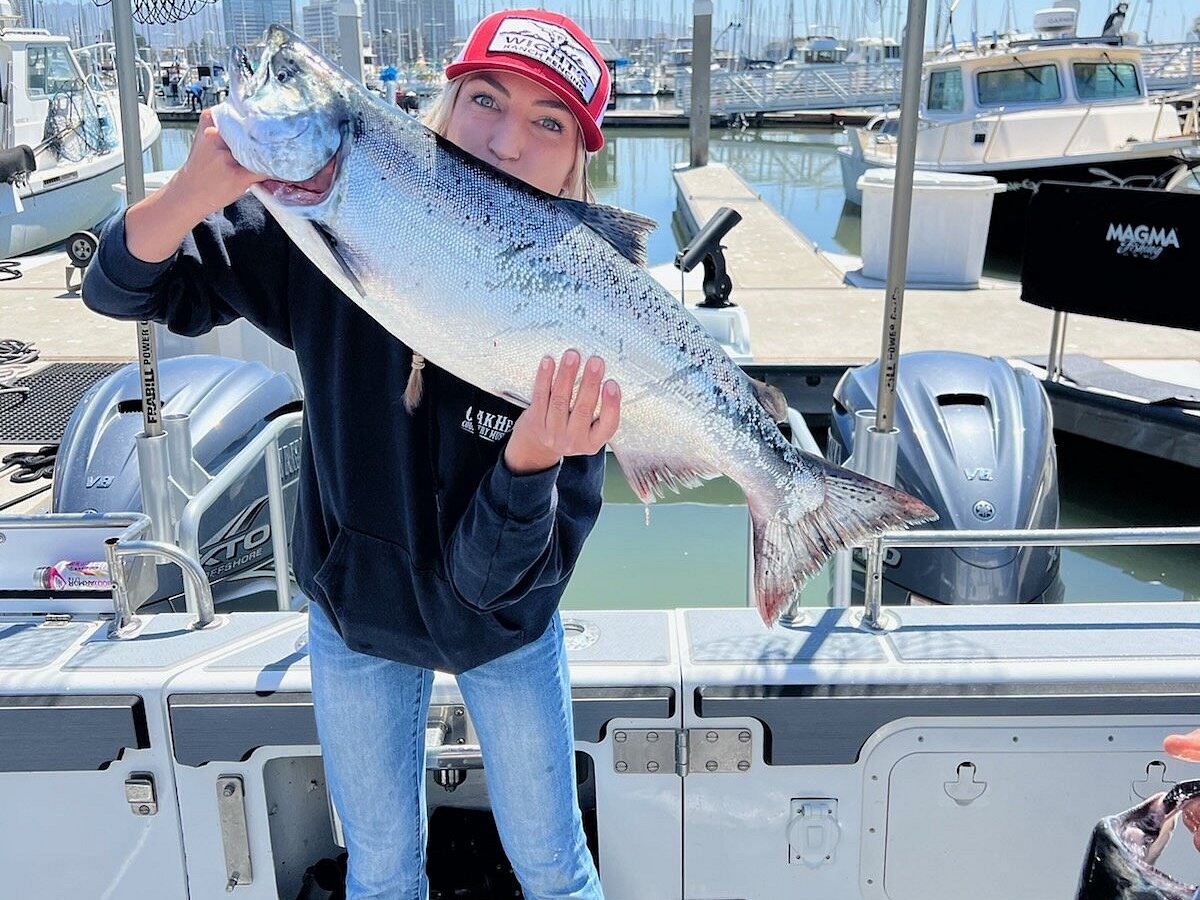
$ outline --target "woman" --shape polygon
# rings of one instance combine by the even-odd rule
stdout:
[[[604,446],[618,425],[620,394],[597,357],[584,361],[573,351],[546,357],[530,376],[532,405],[524,411],[460,381],[412,353],[321,277],[246,189],[263,178],[238,166],[204,112],[189,159],[168,185],[107,226],[83,291],[89,307],[118,318],[152,318],[183,334],[198,334],[241,315],[296,352],[305,388],[305,428],[293,553],[297,581],[310,599],[309,639],[314,705],[329,789],[342,822],[349,856],[348,898],[426,898],[424,734],[434,668],[455,674],[482,748],[491,804],[505,848],[527,898],[601,898],[603,892],[586,844],[576,800],[572,712],[558,601],[601,504]],[[477,26],[458,61],[446,70],[450,82],[430,126],[478,158],[551,194],[586,199],[586,154],[603,146],[600,124],[610,85],[602,56],[577,25],[561,15],[535,10],[495,13]]]

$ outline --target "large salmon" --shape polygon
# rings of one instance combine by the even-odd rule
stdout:
[[[764,621],[772,625],[803,582],[833,552],[885,529],[936,518],[924,503],[790,446],[756,399],[747,378],[689,313],[644,270],[644,240],[654,222],[620,210],[549,196],[479,161],[372,94],[286,29],[273,25],[257,69],[235,48],[229,99],[213,113],[220,134],[242,166],[270,178],[253,189],[306,255],[351,298],[395,336],[440,367],[487,391],[526,405],[539,360],[571,349],[605,358],[607,374],[622,385],[621,423],[610,447],[641,500],[724,474],[742,487],[752,520],[756,603]]]

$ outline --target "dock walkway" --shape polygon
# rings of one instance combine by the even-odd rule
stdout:
[[[682,169],[675,172],[679,209],[685,222],[697,229],[722,206],[732,206],[744,219],[722,240],[734,289],[730,298],[744,308],[750,321],[753,351],[757,362],[826,363],[866,362],[879,356],[885,286],[853,287],[837,264],[848,258],[824,255],[729,168],[715,163],[700,169]],[[977,290],[906,289],[901,337],[902,352],[941,349],[1012,358],[1047,353],[1053,312],[1021,302],[1018,283],[985,282]],[[1200,359],[1200,333],[1071,315],[1065,352],[1086,354],[1103,359]]]

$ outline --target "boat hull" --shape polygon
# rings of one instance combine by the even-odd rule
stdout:
[[[101,224],[121,207],[122,201],[117,185],[124,174],[123,154],[119,146],[116,150],[74,168],[53,169],[34,174],[28,185],[17,191],[23,210],[0,217],[0,259],[24,255],[60,242],[76,231],[93,228]],[[143,151],[149,148],[159,136],[162,128],[156,116],[146,107],[140,107]]]

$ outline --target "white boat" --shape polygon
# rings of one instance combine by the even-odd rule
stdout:
[[[619,96],[653,96],[660,92],[660,80],[657,68],[651,55],[643,50],[633,53],[627,64],[617,66],[614,82],[614,93]]]
[[[779,62],[778,66],[785,69],[794,68],[804,65],[828,65],[839,64],[847,60],[850,51],[836,35],[832,27],[823,27],[820,33],[815,33],[793,39],[786,58]]]
[[[124,169],[117,96],[104,90],[96,78],[86,77],[65,36],[5,24],[0,26],[0,73],[7,73],[2,110],[0,153],[11,164],[5,168],[11,183],[0,185],[0,258],[18,256],[61,241],[76,231],[95,227],[117,210],[120,199],[113,189]],[[139,104],[142,149],[148,149],[158,137],[162,126],[151,108]]]
[[[564,611],[582,814],[607,896],[619,900],[816,897],[870,900],[1024,900],[1072,896],[1093,822],[1195,774],[1195,765],[1162,759],[1162,737],[1196,725],[1200,607],[1193,603],[908,606],[864,609],[810,609],[769,631],[748,601],[748,522],[688,550],[740,569],[725,608],[699,608],[667,578],[634,597],[611,595],[612,607]],[[195,535],[199,507],[232,486],[235,472],[265,467],[272,533],[285,532],[284,481],[295,476],[293,446],[283,441],[299,412],[272,418],[167,524],[180,546],[143,541],[151,524],[139,514],[0,517],[0,782],[2,875],[28,900],[95,897],[274,899],[322,897],[307,870],[323,864],[335,884],[342,829],[329,801],[313,714],[305,615],[294,609],[284,559],[276,560],[278,610],[214,609]],[[426,732],[431,881],[439,896],[503,897],[504,856],[438,823],[487,816],[487,775],[471,716],[452,677],[436,676]],[[928,531],[889,535],[867,548],[872,584],[934,543],[962,542],[964,556],[1011,541],[1090,544],[1200,541],[1195,528],[1016,533]],[[117,591],[47,591],[32,587],[35,567],[56,559],[99,559],[106,555],[119,575]],[[186,569],[186,613],[138,611],[145,571],[135,559],[156,553]],[[918,397],[932,418],[994,420],[991,401],[956,392]],[[186,427],[170,457],[172,489],[181,494],[197,476]],[[822,377],[816,372],[765,367],[798,407]],[[1178,836],[1158,865],[1196,882],[1200,859]],[[264,535],[230,528],[218,553],[233,559]],[[994,483],[990,469],[971,467],[961,482],[973,491]],[[1017,442],[1024,431],[999,415],[995,423]],[[645,540],[611,519],[625,541]],[[482,869],[476,891],[458,888]],[[623,564],[619,551],[604,562],[612,570]],[[1146,473],[1129,472],[1131,491]]]
[[[953,48],[924,63],[915,166],[920,170],[994,176],[1009,187],[1007,193],[997,196],[992,218],[993,237],[1002,222],[1006,232],[1019,235],[1031,185],[1043,180],[1088,181],[1097,178],[1091,171],[1098,168],[1118,177],[1163,175],[1175,168],[1181,155],[1200,153],[1200,141],[1195,112],[1181,116],[1174,104],[1199,95],[1150,96],[1146,90],[1139,47],[1123,45],[1119,36],[1083,39],[1069,36],[1020,40],[979,48]],[[848,146],[839,149],[843,185],[848,202],[862,205],[858,180],[868,168],[894,168],[898,148],[899,112],[890,112],[850,131]]]
[[[675,93],[675,75],[690,72],[693,50],[693,39],[689,37],[677,37],[665,51],[659,65],[658,78],[660,86],[664,93]]]

